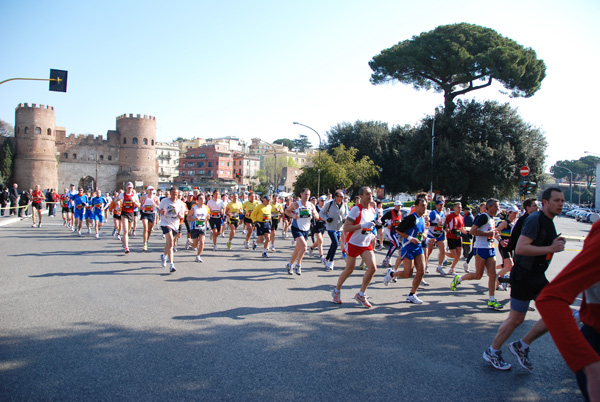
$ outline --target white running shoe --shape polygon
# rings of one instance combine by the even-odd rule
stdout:
[[[163,268],[166,268],[166,262],[167,264],[166,256],[163,254],[162,253],[160,257],[161,259],[161,263]]]
[[[99,239],[99,235],[97,232],[95,235],[96,240],[97,239]]]
[[[217,245],[215,245],[217,244],[213,245],[213,251],[216,251],[214,252],[218,251]]]
[[[383,282],[385,286],[388,286],[392,279],[392,274],[393,276],[394,271],[392,268],[388,268],[388,269],[383,279]]]
[[[274,246],[273,245],[270,247],[270,251],[272,252],[276,252],[276,250]]]
[[[309,250],[309,256],[312,257],[313,257],[314,250],[315,249],[311,248]]]
[[[409,295],[406,300],[407,303],[420,304],[424,303],[419,299],[416,294],[412,294],[414,295]]]
[[[200,256],[197,255],[195,261],[195,262],[200,263],[202,263],[203,262]]]
[[[423,286],[430,286],[430,284],[423,279],[422,280],[420,285]]]
[[[443,276],[447,275],[446,274],[446,272],[444,271],[442,266],[440,265],[439,265],[436,270],[436,272]]]
[[[469,266],[467,262],[466,261],[463,265],[463,268],[465,273],[469,273]]]
[[[244,245],[245,249],[249,249],[250,248],[249,243],[250,242],[244,242]]]

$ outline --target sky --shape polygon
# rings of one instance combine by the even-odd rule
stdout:
[[[327,132],[340,122],[381,121],[391,126],[417,123],[443,103],[443,94],[416,90],[404,84],[371,85],[369,61],[382,50],[441,25],[465,22],[489,27],[524,46],[533,48],[547,66],[547,76],[534,97],[513,99],[501,93],[499,85],[473,92],[466,98],[507,102],[517,109],[524,120],[543,131],[548,141],[547,168],[558,160],[579,159],[587,151],[600,154],[600,134],[593,120],[597,115],[600,80],[595,79],[600,61],[600,2],[589,0],[452,1],[411,2],[394,0],[212,1],[45,1],[0,1],[0,17],[2,22],[0,80],[17,77],[48,78],[50,68],[68,70],[68,93],[48,92],[48,83],[39,81],[13,81],[0,85],[0,119],[14,125],[14,110],[20,102],[55,106],[56,125],[66,127],[67,133],[104,135],[116,127],[116,116],[129,113],[156,116],[158,141],[167,142],[178,138],[213,138],[232,136],[244,139],[260,138],[266,141],[307,135],[314,146],[320,141],[314,132],[292,123],[296,121],[314,128],[326,142]]]

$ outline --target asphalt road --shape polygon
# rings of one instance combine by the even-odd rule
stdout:
[[[139,236],[132,241],[132,253],[125,256],[119,242],[104,233],[100,240],[88,235],[78,237],[63,227],[60,218],[45,218],[43,228],[30,228],[30,221],[14,222],[0,228],[0,305],[0,401],[46,400],[75,401],[134,400],[139,401],[196,400],[486,401],[581,401],[574,377],[564,363],[549,335],[534,342],[530,356],[536,368],[530,372],[521,367],[505,346],[504,357],[514,368],[506,373],[495,370],[481,358],[508,312],[486,309],[486,280],[464,284],[454,293],[449,288],[451,278],[429,275],[430,287],[421,290],[422,306],[404,303],[411,281],[403,280],[386,288],[381,281],[386,269],[380,269],[368,291],[373,309],[363,309],[352,298],[360,286],[363,271],[356,271],[342,290],[342,305],[332,305],[330,293],[341,270],[326,273],[316,258],[305,258],[302,276],[289,276],[284,268],[293,248],[289,240],[277,239],[278,252],[265,261],[258,251],[244,250],[239,236],[232,250],[225,250],[225,239],[220,239],[222,252],[205,251],[202,264],[195,263],[191,250],[176,253],[177,273],[169,274],[160,264],[161,236],[155,231],[148,252],[142,252]],[[567,251],[556,255],[548,275],[553,278],[581,249],[582,242],[569,240]],[[584,236],[591,226],[565,218],[557,218],[557,228],[565,235]],[[513,338],[520,338],[540,315],[533,311]],[[499,292],[499,301],[508,302],[509,292]],[[383,259],[383,252],[377,252],[378,263]]]

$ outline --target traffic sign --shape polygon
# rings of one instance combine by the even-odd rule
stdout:
[[[521,176],[525,177],[529,175],[530,171],[529,167],[525,166],[523,166],[520,170],[520,172]]]

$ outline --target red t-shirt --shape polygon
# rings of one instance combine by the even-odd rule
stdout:
[[[460,234],[455,234],[457,229],[459,230],[465,227],[463,215],[457,215],[453,212],[447,216],[445,221],[448,226],[449,231],[448,234],[448,238],[457,240],[461,239]]]
[[[34,191],[36,190],[32,191],[32,203],[40,203],[46,198],[42,195],[44,194],[40,191]]]

